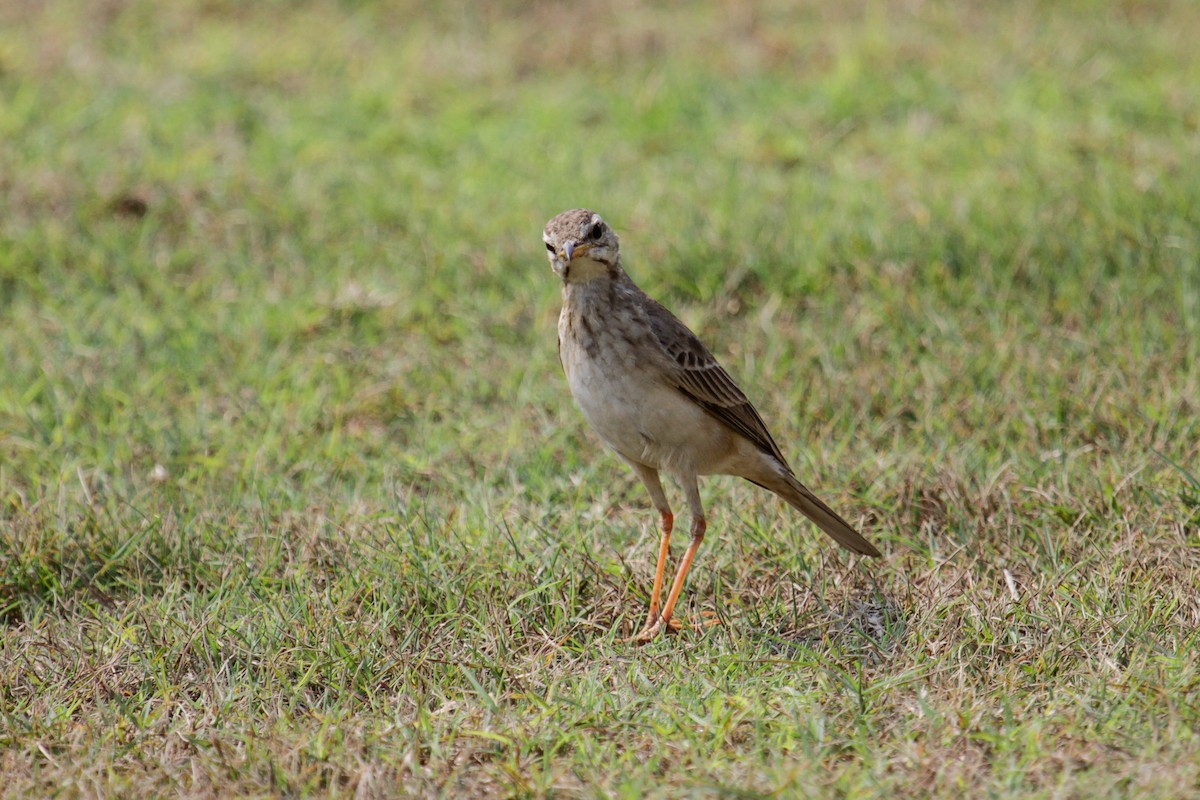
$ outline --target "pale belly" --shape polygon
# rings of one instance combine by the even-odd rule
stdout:
[[[679,391],[648,372],[628,353],[607,353],[595,358],[583,352],[563,350],[563,362],[571,392],[588,422],[611,448],[628,460],[675,474],[708,474],[726,472],[726,461],[740,448],[729,430]]]

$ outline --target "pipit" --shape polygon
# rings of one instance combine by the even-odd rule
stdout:
[[[622,268],[617,233],[597,214],[584,208],[563,212],[547,223],[543,235],[552,269],[563,281],[563,302],[558,329],[560,360],[571,391],[584,416],[601,437],[639,476],[661,516],[662,531],[647,623],[631,641],[647,642],[668,626],[687,575],[707,529],[698,484],[698,475],[723,474],[739,476],[771,491],[802,512],[842,546],[864,555],[879,556],[879,551],[797,479],[754,406],[700,340],[679,319],[637,287]],[[684,490],[691,517],[691,539],[660,615],[659,607],[674,518],[659,477],[661,470],[673,476]]]

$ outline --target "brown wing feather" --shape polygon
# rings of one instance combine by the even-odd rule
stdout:
[[[697,402],[714,417],[775,458],[790,471],[786,460],[757,411],[732,378],[703,344],[687,327],[664,307],[649,297],[644,295],[645,306],[653,334],[674,366],[669,374],[677,388]]]

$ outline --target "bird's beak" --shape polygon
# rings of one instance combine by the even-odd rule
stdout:
[[[579,243],[572,241],[568,241],[564,248],[565,260],[569,263],[573,258],[575,254],[582,255],[590,249],[591,245],[587,243]]]

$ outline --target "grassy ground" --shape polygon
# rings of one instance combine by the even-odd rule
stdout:
[[[14,2],[0,7],[0,794],[66,796],[538,796],[1175,797],[1200,795],[1200,13],[1194,2],[766,3],[753,13],[731,5],[453,3],[436,12],[374,3]],[[579,204],[597,209],[621,231],[631,274],[702,334],[756,401],[801,476],[880,544],[883,561],[850,559],[767,494],[727,478],[705,482],[711,528],[680,609],[725,621],[633,648],[618,641],[642,622],[657,540],[655,516],[637,480],[587,432],[561,378],[553,342],[559,295],[539,238],[546,218]]]

